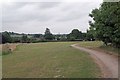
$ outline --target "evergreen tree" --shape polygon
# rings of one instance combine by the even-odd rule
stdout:
[[[53,40],[54,38],[54,37],[50,31],[50,29],[46,28],[44,38],[47,40]]]

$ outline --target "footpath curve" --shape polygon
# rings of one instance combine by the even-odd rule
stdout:
[[[118,78],[118,57],[108,54],[98,51],[86,48],[78,46],[77,44],[72,44],[74,45],[70,45],[75,48],[86,52],[90,54],[90,55],[98,65],[100,67],[102,75],[100,76],[103,78]]]

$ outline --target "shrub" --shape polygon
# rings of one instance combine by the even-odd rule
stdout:
[[[5,50],[7,51],[2,51],[2,55],[6,55],[12,53],[12,51],[10,50]]]

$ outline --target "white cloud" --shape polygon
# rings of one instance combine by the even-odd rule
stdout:
[[[10,2],[100,2],[100,3],[104,0],[0,0],[0,2],[5,2],[3,3]]]
[[[88,15],[91,11],[94,8],[99,7],[100,3],[101,2],[73,2],[70,3],[66,2],[31,2],[13,2],[15,3],[3,4],[3,9],[2,13],[3,13],[2,19],[3,23],[3,28],[4,32],[5,30],[18,32],[33,33],[44,33],[45,28],[47,27],[51,29],[53,33],[69,33],[71,29],[77,28],[84,32],[85,32],[88,27],[89,27],[88,22],[90,19]]]

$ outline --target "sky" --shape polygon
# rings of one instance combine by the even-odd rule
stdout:
[[[89,24],[88,21],[93,19],[88,16],[92,9],[98,8],[102,2],[101,0],[86,0],[82,1],[74,0],[64,0],[54,1],[54,0],[50,2],[46,1],[32,1],[30,0],[29,2],[27,1],[18,1],[13,0],[13,2],[5,1],[2,4],[2,31],[8,31],[22,33],[39,33],[43,34],[44,33],[46,28],[49,28],[52,33],[55,34],[65,34],[70,33],[72,29],[78,29],[83,32],[87,32],[85,31],[89,28]]]

